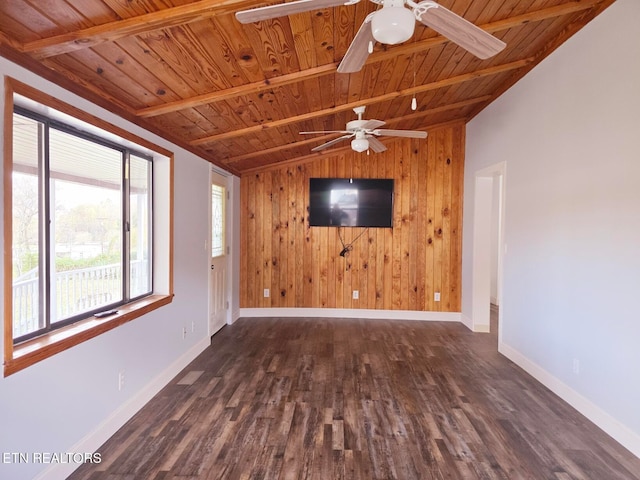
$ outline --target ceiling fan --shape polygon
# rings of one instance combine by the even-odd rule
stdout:
[[[366,107],[360,106],[353,109],[359,119],[350,121],[346,124],[346,130],[336,131],[321,131],[299,132],[304,135],[312,134],[342,133],[342,136],[318,146],[312,149],[312,151],[319,151],[327,148],[347,139],[352,138],[351,147],[355,152],[363,152],[370,149],[377,153],[384,152],[387,148],[375,137],[382,136],[388,136],[425,139],[428,133],[423,131],[382,129],[378,128],[386,124],[384,121],[376,120],[366,120],[362,118]]]
[[[485,59],[495,55],[505,48],[505,43],[432,0],[427,0],[417,3],[412,0],[369,0],[383,7],[367,16],[347,51],[337,70],[340,73],[350,73],[360,71],[369,54],[373,52],[373,41],[391,45],[402,43],[413,36],[415,21],[421,22],[481,59]],[[236,17],[239,22],[245,24],[292,14],[330,7],[356,4],[361,0],[296,0],[291,2],[256,8],[237,12]]]

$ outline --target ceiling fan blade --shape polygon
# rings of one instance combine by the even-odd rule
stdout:
[[[344,5],[347,0],[298,0],[292,2],[284,3],[240,11],[235,14],[237,20],[241,23],[246,24],[266,20],[298,13],[310,11],[324,8]]]
[[[353,73],[361,70],[369,54],[369,46],[370,42],[375,42],[372,32],[371,21],[374,12],[366,17],[344,56],[337,69],[337,73]]]
[[[310,151],[319,151],[334,145],[338,143],[343,140],[350,138],[356,134],[350,134],[348,135],[344,135],[316,147],[315,147]]]
[[[382,126],[385,125],[386,122],[379,120],[372,119],[372,120],[365,121],[367,122],[361,126],[362,129],[367,130],[372,130]]]
[[[504,49],[506,44],[497,38],[456,14],[449,10],[433,2],[425,2],[429,4],[435,4],[436,6],[427,9],[419,18],[421,22],[479,58],[484,59],[490,58]]]
[[[408,130],[401,130],[381,129],[377,129],[372,132],[373,134],[383,136],[387,136],[402,137],[423,139],[427,137],[427,132],[422,131]]]
[[[303,135],[310,134],[321,134],[340,133],[346,134],[349,133],[353,133],[347,130],[343,130],[339,131],[306,131],[300,132],[298,133]]]
[[[376,137],[372,136],[368,136],[367,139],[369,143],[369,148],[375,152],[376,153],[380,153],[386,151],[387,149],[383,143],[379,141]]]

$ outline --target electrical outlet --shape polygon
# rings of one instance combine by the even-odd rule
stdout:
[[[435,292],[434,295],[434,301],[439,302],[440,300],[440,292]]]
[[[357,290],[353,290],[352,297],[354,299],[359,299],[359,291]]]
[[[187,328],[185,327],[183,327],[182,332],[182,338],[185,339],[186,339],[187,333]]]
[[[120,391],[124,389],[125,383],[125,373],[124,371],[120,371],[118,377],[118,390]]]
[[[575,358],[573,360],[573,373],[577,375],[579,375],[580,371],[580,363],[579,359]]]
[[[270,290],[267,288],[265,288],[263,292],[264,299],[265,298],[266,298],[270,297]]]
[[[192,333],[195,332],[195,321],[192,321],[191,326],[191,331]]]

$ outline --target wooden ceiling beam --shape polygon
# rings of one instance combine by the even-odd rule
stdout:
[[[250,94],[254,94],[281,86],[318,77],[323,75],[335,73],[339,64],[332,63],[286,75],[223,90],[204,94],[138,110],[135,114],[142,117],[151,117],[215,102],[228,100],[235,97]],[[502,20],[485,24],[479,28],[492,33],[520,26],[528,23],[541,21],[589,9],[603,1],[604,0],[574,0],[564,4],[527,13]],[[425,50],[450,41],[441,35],[418,42],[408,42],[390,49],[375,52],[368,57],[366,64],[374,63],[388,60],[399,55],[406,55]]]
[[[365,101],[352,102],[321,110],[261,124],[220,134],[208,136],[190,141],[190,145],[196,146],[254,133],[282,126],[344,111],[350,110],[365,103],[370,104],[387,101],[404,96],[408,96],[457,84],[487,76],[520,69],[530,64],[534,58],[527,58],[521,60],[490,67],[430,83],[373,97]]]
[[[147,14],[94,26],[87,28],[26,43],[19,48],[21,52],[31,54],[34,58],[42,59],[75,51],[95,46],[101,43],[115,41],[121,38],[145,33],[151,31],[207,19],[211,17],[235,12],[239,8],[246,8],[265,2],[261,0],[201,0],[197,2],[161,10]]]
[[[486,24],[483,28],[490,33],[507,29],[528,23],[541,21],[590,9],[608,0],[574,0],[562,4],[527,13]]]
[[[303,140],[298,142],[292,143],[254,152],[247,154],[228,158],[221,160],[223,164],[235,163],[253,158],[278,152],[292,148],[296,148],[310,144],[326,141],[336,138],[336,134],[328,134]],[[414,113],[385,121],[388,126],[406,120],[410,120],[469,106],[486,102],[492,99],[492,94],[479,97],[422,111],[418,111]]]
[[[299,141],[267,149],[257,151],[246,154],[233,157],[229,157],[221,160],[224,165],[247,160],[265,155],[268,155],[293,148],[296,148],[319,142],[328,141],[336,137],[336,134],[327,134],[320,136],[314,137]]]
[[[215,102],[227,100],[243,95],[252,94],[301,81],[310,79],[328,74],[335,73],[338,63],[332,63],[308,69],[252,83],[215,92],[205,94],[138,110],[134,113],[141,117],[151,117]]]

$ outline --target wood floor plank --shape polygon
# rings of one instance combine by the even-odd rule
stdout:
[[[229,480],[539,480],[640,480],[640,461],[563,401],[497,352],[497,334],[474,334],[459,324],[386,320],[332,319],[244,318],[218,332],[207,349],[100,448],[103,463],[82,465],[70,478],[74,480],[184,479]]]

